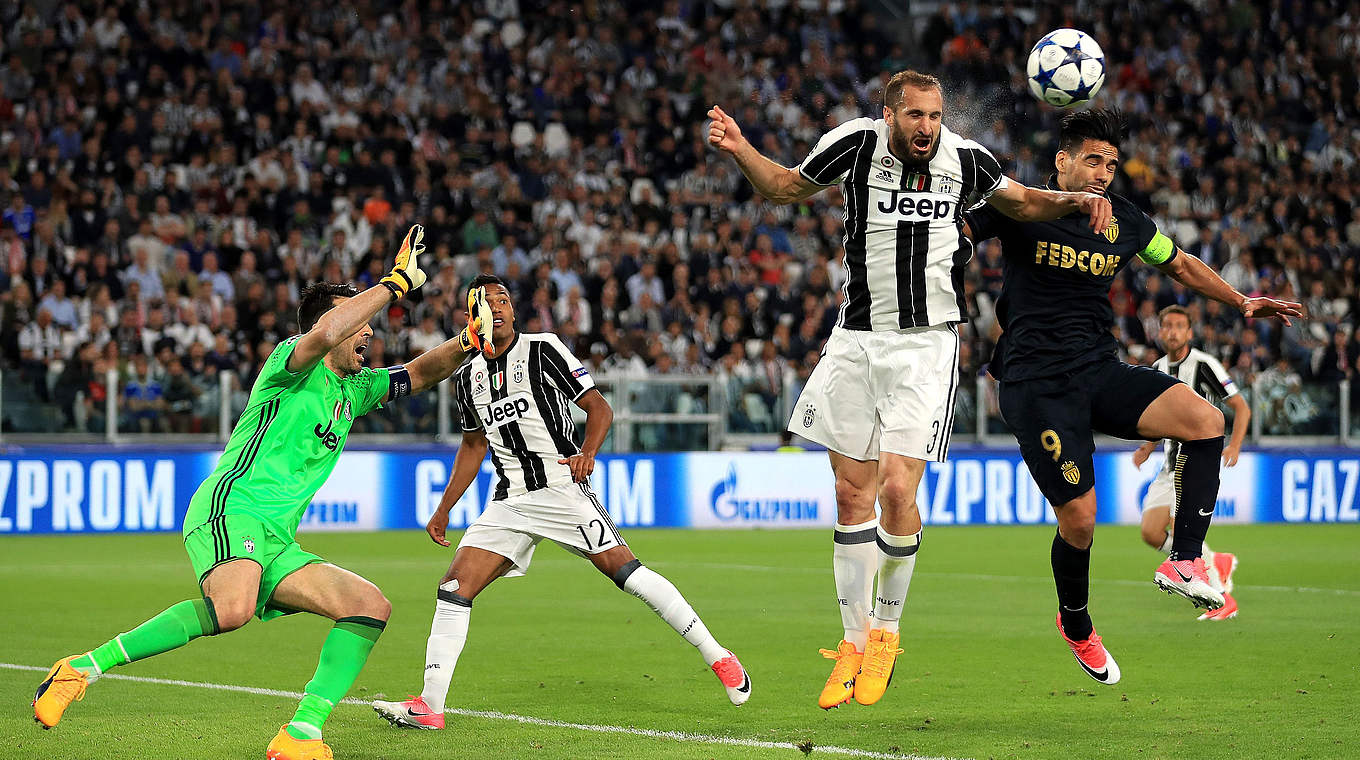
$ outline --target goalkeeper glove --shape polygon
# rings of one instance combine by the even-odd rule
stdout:
[[[459,334],[460,345],[464,352],[481,351],[494,354],[494,346],[492,338],[493,319],[486,300],[484,287],[469,288],[468,297],[468,324]]]
[[[379,283],[392,291],[395,301],[404,297],[411,291],[419,288],[426,282],[427,276],[418,266],[417,258],[425,249],[423,242],[424,229],[418,224],[411,227],[397,254],[393,268]]]

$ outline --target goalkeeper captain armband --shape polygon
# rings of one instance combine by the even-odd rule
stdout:
[[[389,375],[389,388],[388,397],[390,401],[412,394],[412,383],[409,372],[403,364],[387,368]]]

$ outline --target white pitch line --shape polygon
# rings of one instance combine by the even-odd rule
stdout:
[[[829,568],[789,567],[739,564],[671,561],[662,560],[649,561],[648,565],[744,571],[822,574],[829,572]],[[1023,576],[965,573],[933,572],[917,570],[914,575],[919,576],[991,581],[1020,582],[1051,582],[1051,576]],[[1315,593],[1349,596],[1360,596],[1360,590],[1351,589],[1243,584],[1239,588],[1254,590]],[[1152,584],[1151,580],[1145,582],[1131,579],[1107,579],[1092,577],[1090,583],[1145,587]],[[570,561],[561,560],[565,565]],[[569,563],[579,563],[578,559]]]
[[[521,724],[609,734],[618,734],[695,743],[767,749],[801,750],[796,744],[789,742],[775,742],[681,732],[595,724],[585,724],[498,712],[452,708],[444,711],[450,715],[516,722]],[[150,684],[189,687],[298,700],[305,696],[299,692],[235,685],[112,674],[105,674],[99,678]],[[813,744],[812,752],[876,760],[963,760],[958,758],[886,753],[839,746]],[[0,669],[46,673],[51,668],[0,662]],[[371,706],[370,702],[354,698],[344,698],[340,704]]]

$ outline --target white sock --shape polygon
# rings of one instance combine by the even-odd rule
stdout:
[[[1165,539],[1160,548],[1159,551],[1164,554],[1169,555],[1173,546],[1174,538],[1172,534],[1168,532]]]
[[[903,537],[890,534],[878,527],[876,537],[878,556],[878,583],[873,627],[896,633],[899,629],[900,619],[907,595],[921,539],[921,531]]]
[[[862,653],[866,646],[871,623],[870,616],[873,594],[874,574],[879,562],[875,544],[875,538],[878,522],[876,518],[867,522],[855,525],[836,524],[833,533],[833,572],[844,630],[844,639],[854,645]]]
[[[1206,565],[1212,566],[1214,563],[1215,554],[1205,541],[1202,545],[1202,553],[1201,555]]]
[[[437,603],[428,641],[422,698],[431,710],[438,713],[445,709],[445,701],[457,661],[466,641],[470,618],[471,607],[440,599]],[[455,594],[459,583],[454,580],[441,585],[439,590]]]
[[[714,638],[688,602],[673,584],[661,575],[640,564],[625,580],[623,590],[639,598],[688,642],[697,647],[706,664],[710,665],[728,656],[728,652]]]

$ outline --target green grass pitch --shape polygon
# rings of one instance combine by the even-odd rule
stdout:
[[[824,713],[815,702],[830,665],[816,651],[839,640],[827,531],[722,532],[635,530],[625,533],[639,557],[677,583],[721,642],[739,654],[754,679],[750,703],[734,709],[695,652],[641,604],[584,563],[545,543],[526,578],[500,580],[477,600],[449,707],[498,713],[494,716],[450,715],[445,732],[399,732],[362,705],[339,705],[325,729],[340,760],[464,758],[802,758],[797,747],[740,746],[513,722],[503,715],[799,745],[813,756],[834,757],[833,746],[877,753],[963,758],[1335,758],[1360,756],[1360,526],[1223,526],[1211,532],[1211,544],[1239,554],[1239,619],[1219,624],[1198,622],[1189,603],[1158,592],[1150,580],[1158,558],[1129,527],[1101,526],[1095,543],[1091,607],[1097,627],[1123,669],[1123,682],[1108,688],[1080,671],[1053,627],[1055,600],[1048,564],[1051,527],[928,527],[903,622],[904,653],[884,701],[870,709],[852,704]],[[177,535],[0,538],[0,664],[45,667],[60,656],[86,650],[197,591]],[[256,758],[295,706],[287,697],[129,680],[99,681],[56,729],[45,733],[32,720],[29,702],[42,673],[0,666],[0,758]],[[305,535],[304,546],[379,583],[394,604],[394,616],[350,696],[363,700],[418,692],[436,583],[450,556],[420,533]],[[328,621],[299,615],[193,643],[181,650],[120,669],[120,674],[297,692],[309,679]]]

